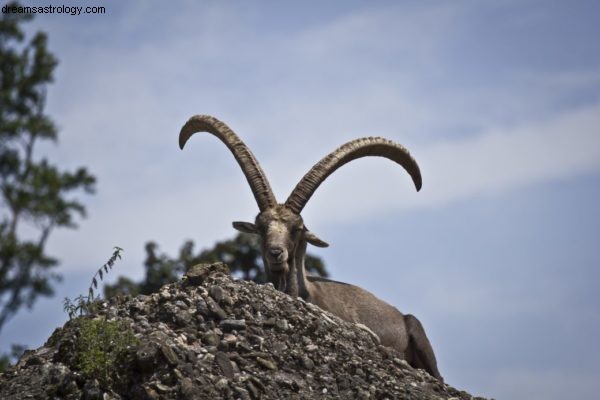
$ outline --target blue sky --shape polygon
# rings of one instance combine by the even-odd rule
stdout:
[[[423,189],[416,194],[405,171],[384,159],[362,159],[340,169],[321,186],[303,213],[307,226],[332,246],[312,251],[323,257],[334,278],[360,285],[422,320],[436,352],[442,374],[450,384],[479,395],[507,399],[593,398],[599,391],[600,298],[596,290],[600,275],[600,60],[600,5],[591,1],[477,1],[339,2],[202,1],[154,2],[84,1],[78,3],[106,6],[106,15],[39,15],[29,27],[49,32],[50,48],[60,60],[55,83],[49,88],[48,110],[61,128],[59,146],[44,145],[42,151],[65,166],[87,165],[98,177],[98,194],[85,200],[90,214],[77,231],[55,232],[48,250],[59,257],[64,278],[55,298],[38,302],[32,312],[22,312],[2,331],[1,350],[16,342],[37,346],[63,321],[62,298],[84,292],[94,271],[118,244],[126,250],[117,271],[135,278],[143,276],[143,243],[152,239],[173,255],[187,237],[203,247],[233,235],[231,220],[252,220],[258,210],[241,172],[224,146],[210,135],[194,137],[183,152],[176,147],[180,126],[193,114],[212,114],[229,124],[255,152],[281,202],[312,164],[347,140],[362,136],[385,136],[405,145],[419,162],[423,173]]]

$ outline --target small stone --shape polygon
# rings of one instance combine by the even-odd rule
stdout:
[[[211,297],[207,297],[206,299],[206,303],[212,315],[221,320],[222,320],[226,319],[228,315],[227,314]]]
[[[302,359],[302,363],[303,367],[309,370],[310,370],[314,369],[315,365],[313,361],[307,356],[303,356]]]
[[[211,353],[208,353],[204,355],[203,360],[204,361],[207,363],[212,363],[214,361],[215,357],[215,355]]]
[[[220,368],[224,376],[225,376],[229,379],[233,379],[234,375],[234,371],[233,366],[227,355],[223,352],[217,352],[215,356],[215,361]]]
[[[210,296],[218,303],[222,302],[225,295],[224,290],[219,286],[210,286],[209,292]]]
[[[229,333],[224,335],[223,340],[227,342],[230,345],[234,345],[236,344],[238,339],[235,335]]]
[[[408,362],[402,359],[395,357],[394,356],[393,361],[394,363],[400,367],[404,369],[411,369],[411,367],[408,363]]]
[[[277,320],[275,324],[276,328],[282,331],[286,331],[289,329],[289,325],[287,320],[285,319],[280,319],[282,320]]]
[[[258,389],[252,382],[248,381],[246,383],[246,387],[247,387],[249,392],[254,399],[259,399],[260,395],[260,393]]]
[[[312,352],[317,350],[318,348],[318,346],[314,344],[310,344],[305,347],[305,348],[307,352]]]
[[[225,352],[228,352],[230,347],[228,342],[224,339],[220,341],[218,347],[217,345],[218,350]]]
[[[248,339],[251,344],[255,345],[262,346],[264,339],[263,337],[257,335],[251,334],[252,335],[248,335]]]
[[[169,392],[173,390],[170,387],[159,382],[157,382],[156,381],[155,386],[158,392],[164,394]]]
[[[227,379],[223,378],[217,382],[215,386],[216,388],[221,390],[229,388],[228,387],[228,383]]]
[[[265,368],[272,370],[277,370],[277,365],[273,362],[269,360],[259,357],[256,358],[257,363]]]
[[[220,343],[220,338],[216,333],[212,332],[206,332],[202,337],[202,342],[207,345],[210,346],[216,346]]]
[[[247,390],[237,386],[233,386],[235,387],[233,389],[236,395],[236,399],[247,400],[251,400],[251,398],[249,393]]]
[[[280,354],[285,352],[288,348],[288,346],[283,342],[274,342],[272,346],[272,350],[274,354]]]
[[[173,349],[165,344],[161,344],[161,351],[168,363],[173,366],[177,364],[178,362],[178,358]]]
[[[201,393],[199,389],[195,386],[190,378],[186,377],[180,380],[180,387],[182,398],[188,400],[192,400],[197,399],[201,397]]]
[[[171,299],[172,297],[168,290],[162,290],[159,294],[161,300],[163,301],[167,301]]]
[[[246,328],[246,321],[242,319],[240,320],[228,319],[224,319],[219,323],[219,327],[224,331],[226,332],[230,332],[234,330],[240,331],[241,330],[245,330]]]
[[[204,299],[200,298],[196,301],[195,305],[197,312],[205,316],[208,316],[209,314],[209,309],[207,304]]]

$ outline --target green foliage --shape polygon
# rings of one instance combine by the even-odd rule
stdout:
[[[126,277],[122,277],[113,285],[105,285],[105,296],[108,298],[117,294],[128,294],[132,295],[153,293],[165,284],[177,281],[190,267],[199,263],[223,262],[229,265],[232,274],[246,280],[252,280],[258,283],[266,283],[266,275],[264,271],[259,240],[256,235],[239,233],[232,239],[216,243],[213,248],[194,254],[194,241],[186,241],[179,251],[178,257],[173,258],[164,253],[158,254],[158,245],[153,242],[146,243],[146,259],[145,263],[146,275],[144,280],[137,283]],[[306,268],[309,273],[325,277],[328,275],[323,262],[319,257],[306,254]]]
[[[95,294],[98,289],[98,280],[102,281],[106,275],[113,267],[117,260],[121,259],[122,248],[114,247],[113,253],[107,262],[98,269],[93,276],[89,287],[87,296],[81,295],[72,300],[66,297],[64,301],[64,309],[68,314],[70,319],[86,316],[75,320],[79,333],[75,346],[75,368],[87,379],[96,379],[105,387],[109,386],[117,379],[115,366],[121,361],[130,347],[135,346],[138,342],[128,324],[123,321],[109,321],[102,317],[93,319],[89,317],[97,310],[99,296]]]
[[[70,319],[71,319],[77,316],[88,315],[94,312],[96,309],[97,301],[100,296],[95,297],[95,293],[94,290],[97,290],[98,284],[98,278],[102,281],[104,277],[113,267],[117,259],[121,259],[122,248],[116,246],[112,255],[107,262],[98,269],[92,278],[92,280],[88,289],[88,296],[80,295],[72,300],[67,297],[64,299],[63,306],[64,311],[68,313]]]
[[[75,368],[87,379],[97,379],[103,387],[108,387],[118,378],[116,366],[125,358],[128,349],[138,344],[138,340],[127,323],[123,321],[109,321],[103,318],[92,319],[85,317],[77,320],[79,334],[75,347]]]
[[[51,232],[57,228],[76,228],[75,216],[85,217],[85,207],[72,196],[72,192],[80,189],[91,194],[94,189],[95,179],[84,167],[72,172],[61,171],[45,158],[35,155],[35,146],[42,140],[57,141],[57,131],[53,121],[44,113],[47,85],[53,81],[53,73],[58,61],[47,49],[47,35],[38,31],[28,41],[21,27],[22,23],[31,20],[32,15],[7,13],[0,15],[0,252],[0,331],[6,322],[23,306],[31,307],[39,296],[52,296],[53,284],[61,277],[51,271],[58,265],[58,260],[45,253],[45,246]],[[22,237],[20,226],[28,224],[28,238]]]

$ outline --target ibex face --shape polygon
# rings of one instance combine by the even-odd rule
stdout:
[[[261,239],[262,252],[265,268],[270,280],[281,290],[286,291],[282,286],[291,281],[288,275],[294,273],[296,256],[299,250],[303,253],[307,243],[320,247],[327,247],[328,244],[309,231],[305,226],[302,217],[292,211],[284,205],[279,204],[258,214],[254,224],[247,222],[233,222],[234,228],[244,233],[258,234]]]

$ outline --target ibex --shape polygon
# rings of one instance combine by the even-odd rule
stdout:
[[[192,117],[182,128],[179,137],[179,145],[182,150],[189,138],[196,132],[208,132],[219,138],[231,151],[246,177],[260,210],[254,222],[233,222],[233,227],[242,232],[260,235],[265,269],[270,280],[277,289],[294,297],[298,296],[348,321],[365,325],[377,335],[383,345],[394,348],[401,353],[406,361],[415,368],[422,368],[441,381],[443,380],[437,368],[436,358],[421,323],[412,315],[404,315],[394,307],[379,299],[365,290],[353,285],[307,275],[304,264],[307,243],[320,247],[329,245],[307,229],[300,214],[307,202],[322,182],[339,167],[355,159],[367,156],[378,156],[385,157],[401,165],[411,177],[418,191],[421,186],[421,177],[418,165],[405,148],[387,139],[370,137],[353,140],[343,145],[315,164],[296,186],[284,204],[278,204],[265,175],[251,151],[227,125],[212,116],[201,115]]]

